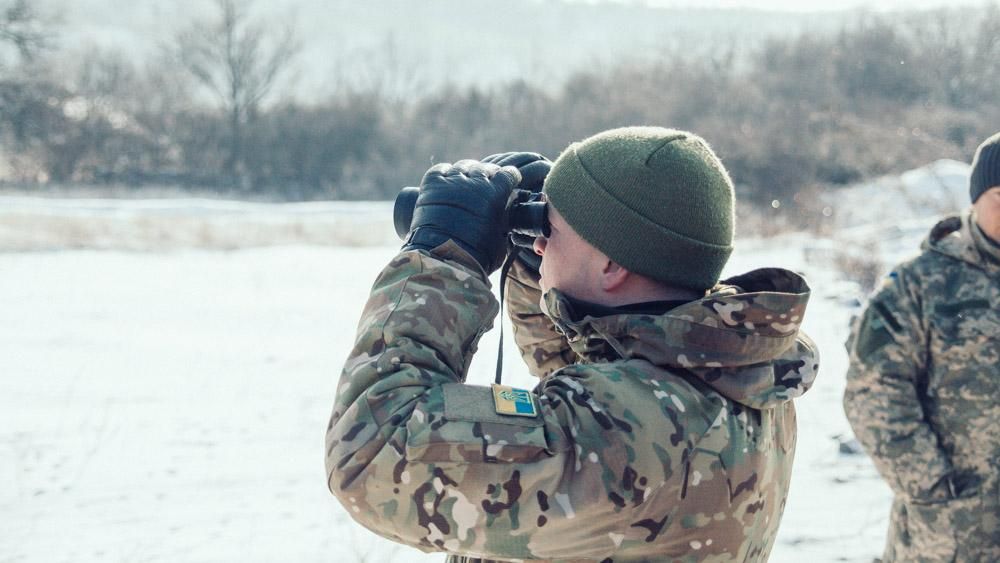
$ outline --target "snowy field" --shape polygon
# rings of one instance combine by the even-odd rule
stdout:
[[[200,200],[130,202],[61,200],[0,196],[0,367],[0,562],[164,561],[207,562],[335,561],[339,562],[442,561],[442,554],[425,554],[381,540],[353,523],[325,489],[323,437],[337,379],[371,281],[396,250],[385,203],[268,205],[209,202]],[[791,493],[771,562],[867,562],[881,553],[891,495],[865,456],[842,453],[842,442],[850,447],[850,431],[840,406],[846,360],[843,344],[851,315],[857,313],[861,291],[832,265],[837,250],[880,237],[881,261],[891,261],[914,251],[939,209],[905,209],[890,204],[865,205],[864,190],[880,194],[886,187],[873,184],[856,189],[870,222],[843,214],[851,228],[835,240],[794,233],[771,239],[740,239],[728,275],[762,266],[780,266],[806,273],[814,290],[804,327],[821,348],[821,372],[815,387],[799,401],[799,444]],[[496,329],[484,337],[469,382],[491,382],[498,338]],[[505,350],[505,382],[531,387],[512,345]],[[930,166],[927,173],[894,183],[918,191],[943,177]],[[960,193],[964,170],[955,169],[954,193]]]

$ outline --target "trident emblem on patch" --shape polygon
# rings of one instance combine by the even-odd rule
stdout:
[[[492,388],[496,414],[506,415],[532,417],[537,416],[537,412],[532,395],[529,391],[521,389],[517,389],[507,386],[496,384],[492,384]]]

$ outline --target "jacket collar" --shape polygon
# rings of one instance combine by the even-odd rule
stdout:
[[[543,296],[543,309],[566,336],[574,351],[587,361],[606,361],[610,359],[645,359],[657,365],[687,367],[748,365],[772,359],[791,346],[795,339],[809,298],[809,289],[804,279],[790,271],[778,269],[761,269],[722,282],[707,296],[672,309],[661,315],[628,313],[574,318],[571,301],[560,290],[552,289]]]
[[[953,215],[946,217],[936,224],[922,244],[921,248],[939,253],[967,263],[977,268],[984,270],[991,275],[1000,275],[1000,249],[990,242],[975,223],[974,215],[970,211],[957,215]]]
[[[600,363],[621,360],[643,360],[676,373],[698,379],[734,401],[756,408],[767,408],[801,395],[812,385],[818,366],[818,354],[812,342],[798,331],[811,292],[804,279],[796,274],[783,269],[760,269],[722,282],[706,297],[674,308],[662,314],[623,313],[604,316],[574,316],[571,303],[566,295],[555,289],[545,292],[541,307],[566,337],[571,347],[585,362]]]

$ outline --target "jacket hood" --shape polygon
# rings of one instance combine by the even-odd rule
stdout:
[[[723,281],[706,297],[680,306],[660,315],[628,313],[574,319],[569,298],[554,288],[543,296],[543,309],[565,335],[574,351],[588,362],[641,359],[673,371],[681,371],[701,380],[729,399],[754,408],[769,408],[799,396],[812,385],[818,366],[818,353],[814,344],[798,330],[811,292],[803,277],[786,270],[771,268],[757,270]]]
[[[925,251],[933,251],[970,264],[975,267],[986,271],[992,275],[1000,275],[1000,251],[988,241],[983,233],[974,223],[974,217],[971,212],[966,212],[959,215],[952,215],[944,218],[935,225],[921,245],[921,249]]]

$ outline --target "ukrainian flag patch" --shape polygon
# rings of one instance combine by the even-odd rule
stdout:
[[[526,390],[513,388],[508,386],[493,383],[492,388],[495,410],[497,414],[514,416],[537,417],[537,412],[532,394]]]

